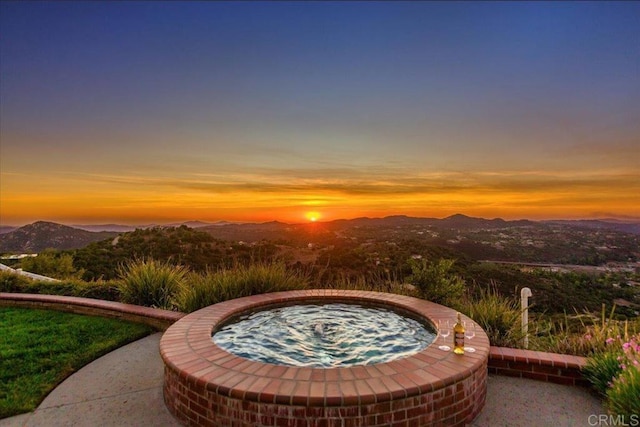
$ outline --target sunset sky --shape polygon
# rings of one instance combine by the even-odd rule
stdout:
[[[492,218],[640,218],[640,2],[446,3],[424,2],[269,2],[265,3],[151,2],[1,2],[0,10],[0,225],[23,225],[40,219],[72,224],[169,222],[187,220],[283,221],[292,222],[400,214],[441,218],[456,213]]]

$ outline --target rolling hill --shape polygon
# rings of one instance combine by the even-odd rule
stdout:
[[[262,240],[281,241],[316,241],[338,235],[342,232],[358,230],[385,230],[395,233],[399,230],[414,227],[428,227],[434,230],[441,230],[443,236],[482,231],[496,234],[498,230],[534,229],[546,234],[554,227],[561,227],[566,230],[584,230],[588,232],[611,231],[640,235],[640,223],[624,223],[602,220],[544,221],[489,219],[479,218],[458,214],[443,219],[416,217],[397,215],[380,218],[366,218],[342,219],[324,222],[291,224],[274,221],[262,223],[234,223],[222,221],[214,223],[195,221],[165,225],[131,226],[112,224],[93,226],[67,226],[55,223],[41,221],[0,234],[0,252],[36,252],[49,248],[61,250],[82,248],[93,242],[111,238],[120,234],[140,229],[161,228],[185,226],[203,231],[220,240],[253,242]]]
[[[7,233],[0,235],[0,252],[39,252],[49,248],[62,250],[67,249],[75,249],[84,247],[91,243],[109,238],[115,237],[119,234],[115,232],[92,232],[50,222],[40,221],[21,227]]]

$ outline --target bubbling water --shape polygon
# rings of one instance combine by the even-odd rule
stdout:
[[[389,362],[421,351],[435,339],[436,334],[420,322],[384,308],[369,307],[353,304],[332,303],[320,305],[309,304],[280,307],[256,312],[245,315],[233,323],[228,324],[219,329],[212,338],[217,345],[233,354],[255,361],[281,365],[317,367],[341,367]]]

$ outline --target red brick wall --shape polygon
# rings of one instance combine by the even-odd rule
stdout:
[[[437,390],[409,397],[361,405],[357,402],[344,402],[340,405],[326,406],[293,405],[275,402],[271,403],[243,400],[221,394],[207,388],[206,384],[182,377],[169,367],[165,366],[164,396],[166,405],[177,418],[189,426],[214,426],[263,425],[303,427],[322,426],[330,427],[383,426],[405,427],[438,425],[447,426],[463,426],[472,421],[479,413],[483,407],[486,396],[486,383],[487,369],[481,369],[474,374],[450,385]]]
[[[490,347],[488,368],[489,373],[524,378],[575,386],[585,386],[589,383],[583,378],[581,370],[586,363],[587,359],[583,357],[518,349],[499,347]]]

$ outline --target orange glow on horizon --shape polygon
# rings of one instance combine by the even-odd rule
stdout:
[[[638,218],[640,184],[635,173],[628,176],[607,175],[590,177],[588,192],[582,176],[566,178],[562,176],[541,180],[535,176],[527,177],[504,175],[499,179],[481,174],[469,175],[474,180],[460,181],[460,176],[445,176],[439,180],[425,178],[416,184],[373,177],[365,186],[357,180],[340,185],[297,182],[289,186],[280,182],[266,182],[264,187],[255,186],[226,188],[224,183],[194,185],[186,180],[168,184],[160,178],[135,177],[119,181],[90,176],[77,176],[16,175],[3,173],[0,182],[0,224],[18,226],[41,220],[72,224],[162,224],[194,220],[213,222],[222,220],[242,222],[266,222],[275,220],[288,223],[328,221],[361,217],[383,217],[391,215],[443,218],[457,213],[484,218],[523,219],[539,220],[619,217],[631,219]]]

